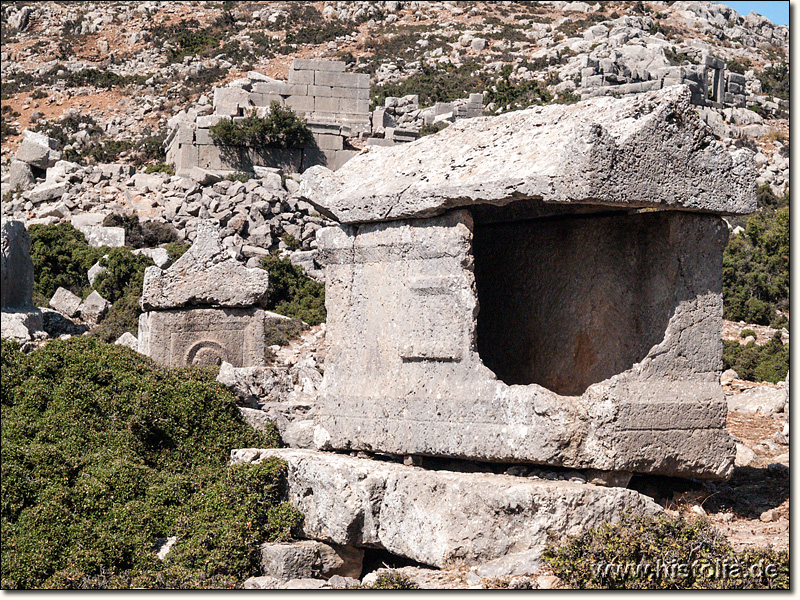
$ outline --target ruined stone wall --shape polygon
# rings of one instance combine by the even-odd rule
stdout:
[[[371,129],[369,106],[369,75],[345,72],[345,63],[338,61],[294,59],[286,81],[275,80],[251,71],[246,78],[234,81],[227,87],[214,89],[212,107],[206,104],[191,110],[178,122],[168,138],[168,162],[174,164],[178,175],[188,175],[193,166],[213,170],[249,170],[253,165],[280,167],[287,171],[301,171],[315,164],[323,164],[335,170],[358,151],[345,148],[345,138],[369,133]],[[222,118],[242,119],[250,111],[255,109],[258,115],[264,115],[273,101],[288,107],[305,117],[315,139],[316,147],[284,149],[270,149],[259,151],[225,148],[213,144],[209,129]]]

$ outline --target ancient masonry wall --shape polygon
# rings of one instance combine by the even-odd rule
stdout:
[[[193,167],[215,170],[246,170],[254,166],[279,166],[289,171],[301,171],[314,164],[322,164],[335,170],[355,154],[357,150],[345,148],[345,138],[371,133],[371,122],[369,108],[369,74],[346,73],[344,62],[303,59],[294,59],[286,81],[274,80],[254,72],[246,79],[235,81],[230,87],[213,89],[213,113],[198,115],[193,123],[187,119],[174,129],[168,141],[168,162],[175,164],[177,174],[186,176]],[[243,119],[249,111],[255,109],[258,115],[264,115],[273,101],[288,107],[305,117],[318,148],[271,149],[266,152],[245,151],[213,145],[209,129],[222,118]]]
[[[700,58],[702,64],[665,67],[651,71],[635,69],[631,70],[610,59],[596,60],[586,57],[584,67],[581,72],[581,99],[609,95],[623,96],[661,89],[675,85],[688,84],[692,92],[692,103],[697,105],[721,107],[725,106],[746,107],[745,76],[727,71],[724,61],[706,54]]]

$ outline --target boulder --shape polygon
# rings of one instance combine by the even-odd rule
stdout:
[[[43,330],[43,321],[42,314],[37,308],[31,308],[27,310],[11,309],[3,310],[1,314],[0,333],[2,337],[23,344],[33,339],[38,339],[47,335]]]
[[[138,351],[138,340],[136,336],[129,332],[124,332],[114,343],[117,345],[121,345],[126,346],[130,348],[135,351]]]
[[[513,553],[483,564],[478,567],[476,572],[479,577],[499,577],[537,574],[541,568],[542,564],[541,555],[541,549],[537,548],[526,552]]]
[[[282,582],[273,577],[267,576],[259,576],[255,577],[251,577],[244,581],[243,586],[244,589],[281,589]]]
[[[82,301],[81,298],[63,287],[59,287],[49,301],[50,306],[64,315],[71,318],[77,315]]]
[[[121,227],[107,227],[100,225],[83,225],[75,227],[84,234],[88,244],[93,247],[100,247],[104,246],[115,247],[120,247],[125,245],[125,230]]]
[[[283,543],[265,543],[260,546],[262,573],[282,581],[307,578],[326,579],[334,575],[358,578],[362,572],[363,550],[351,547],[338,547],[312,540]]]
[[[726,395],[727,402],[729,411],[739,411],[751,413],[756,413],[764,415],[770,415],[784,411],[786,395],[786,389],[782,387],[767,385],[750,388],[740,393],[735,393]]]
[[[38,185],[28,192],[28,198],[32,203],[37,204],[61,198],[67,191],[67,184],[63,182],[57,183],[48,183],[46,182]]]
[[[287,480],[289,500],[304,514],[302,533],[304,537],[338,545],[378,547],[422,563],[440,567],[458,561],[465,565],[478,565],[509,554],[542,548],[547,542],[549,530],[558,537],[578,533],[607,521],[617,521],[625,511],[635,514],[659,514],[663,509],[650,499],[632,490],[556,481],[547,481],[483,473],[457,473],[446,471],[430,471],[396,463],[356,458],[330,453],[288,449],[271,450],[239,449],[231,452],[232,464],[253,464],[270,457],[280,458],[288,464]]]
[[[166,270],[155,267],[148,267],[145,272],[141,305],[144,310],[159,310],[191,306],[225,307],[232,308],[259,306],[265,304],[268,287],[268,272],[259,268],[247,268],[229,257],[220,240],[219,229],[213,221],[198,221],[195,241],[191,248]]]
[[[44,169],[54,164],[61,157],[61,153],[56,150],[58,146],[58,141],[40,133],[36,133],[26,129],[23,132],[24,138],[16,153],[15,158],[32,166]]]
[[[315,165],[304,172],[300,192],[321,212],[343,223],[359,223],[433,216],[455,207],[486,203],[504,205],[527,197],[561,203],[592,203],[626,207],[670,207],[741,215],[755,210],[755,169],[750,151],[742,149],[730,154],[696,113],[688,86],[676,86],[623,98],[597,97],[576,104],[541,106],[489,118],[460,120],[434,136],[423,137],[415,142],[359,154],[335,172]]]
[[[97,262],[89,269],[87,274],[90,284],[93,285],[96,278],[103,272],[107,270],[107,268],[102,266]]]
[[[162,269],[166,268],[170,265],[171,261],[169,257],[169,252],[164,248],[157,247],[159,248],[142,248],[134,250],[132,254],[143,255],[152,259],[155,265],[156,266]]]
[[[293,388],[292,378],[286,367],[244,367],[236,368],[227,362],[222,362],[216,381],[231,390],[237,397],[241,405],[256,408],[261,404],[271,402],[281,402]]]
[[[12,160],[9,169],[9,178],[8,182],[12,190],[26,191],[34,186],[36,181],[35,177],[29,164],[25,162],[17,160]]]
[[[189,170],[188,177],[202,185],[210,185],[221,180],[222,178],[219,174],[209,170],[198,167],[193,167]]]
[[[89,322],[97,324],[104,318],[110,307],[111,303],[102,297],[97,291],[93,291],[83,302],[79,308],[79,312],[82,319]]]

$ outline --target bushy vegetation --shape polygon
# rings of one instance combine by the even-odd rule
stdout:
[[[209,129],[212,140],[218,145],[258,148],[278,147],[283,148],[307,146],[313,142],[313,137],[304,120],[288,107],[283,107],[273,100],[268,114],[264,117],[257,116],[254,111],[240,121],[234,121],[230,119],[222,119]]]
[[[164,587],[169,588],[232,587],[258,572],[258,545],[265,541],[286,539],[301,518],[295,509],[282,501],[283,462],[269,459],[257,466],[227,466],[230,450],[239,447],[271,447],[279,443],[275,429],[261,434],[243,423],[234,396],[215,382],[216,369],[165,369],[125,347],[106,344],[90,338],[75,338],[65,341],[55,340],[33,353],[22,354],[15,343],[2,340],[2,587],[7,589]],[[163,561],[156,557],[157,543],[173,535],[178,539]]]
[[[762,93],[768,96],[772,96],[789,101],[790,82],[789,75],[789,66],[784,62],[766,68],[756,75],[762,84]]]
[[[20,116],[20,113],[12,109],[10,105],[3,105],[0,111],[0,141],[5,141],[6,138],[10,136],[15,136],[19,134],[16,126],[12,124],[15,119]]]
[[[146,166],[144,173],[148,174],[157,173],[164,173],[170,175],[174,175],[174,168],[170,165],[162,163]]]
[[[46,306],[58,287],[63,287],[80,296],[84,295],[84,291],[89,285],[87,270],[104,255],[106,248],[90,248],[83,234],[69,223],[47,225],[35,224],[30,226],[28,230],[32,241],[30,254],[33,262],[35,275],[34,288],[34,303],[41,306]]]
[[[446,102],[465,97],[472,93],[482,92],[489,84],[489,78],[476,63],[466,63],[459,66],[455,66],[448,62],[433,65],[423,64],[419,73],[399,82],[389,83],[374,87],[371,100],[374,106],[382,106],[386,97],[400,97],[412,94],[418,95],[420,106],[429,106],[439,102]]]
[[[583,589],[789,589],[789,555],[787,551],[777,551],[768,547],[735,552],[724,536],[705,520],[662,515],[655,517],[625,517],[615,524],[605,524],[599,528],[569,538],[562,543],[551,541],[542,556],[568,587]],[[727,577],[715,572],[723,563],[728,566]],[[768,564],[774,565],[774,573],[766,573]],[[686,565],[685,571],[677,569],[677,565]],[[623,567],[618,569],[606,565],[617,565]],[[656,565],[662,566],[656,574]]]
[[[324,289],[323,284],[312,279],[305,274],[301,267],[292,264],[288,258],[280,258],[275,254],[271,254],[263,259],[261,266],[269,272],[269,289],[267,297],[267,308],[279,314],[299,319],[311,325],[318,325],[326,320]]]
[[[773,211],[763,209],[748,219],[744,232],[731,237],[723,255],[723,280],[724,318],[731,320],[764,325],[783,326],[787,321],[776,312],[787,309],[789,302],[789,208],[787,204]],[[763,199],[768,195],[761,193]]]
[[[134,248],[149,248],[165,244],[176,242],[178,238],[177,232],[171,224],[157,221],[150,221],[140,222],[137,215],[123,215],[115,213],[111,213],[104,218],[103,225],[107,227],[122,227],[125,231],[125,245]]]
[[[774,383],[785,380],[789,367],[789,344],[782,344],[781,335],[778,331],[773,338],[760,347],[753,340],[744,346],[736,340],[723,340],[723,369],[734,369],[741,379],[752,381],[766,381]]]
[[[496,106],[495,112],[500,113],[527,108],[532,105],[549,104],[553,96],[536,81],[523,81],[516,84],[509,79],[514,66],[508,64],[501,67],[500,77],[486,93],[485,102]]]
[[[374,583],[366,585],[353,586],[351,589],[382,590],[386,589],[391,590],[404,590],[419,589],[419,586],[409,578],[395,571],[378,575]]]

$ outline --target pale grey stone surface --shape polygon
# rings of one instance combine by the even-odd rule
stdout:
[[[18,309],[4,309],[1,314],[2,318],[0,325],[0,330],[3,338],[10,339],[22,344],[33,339],[46,336],[43,330],[43,317],[41,311],[37,308],[31,307],[26,310]]]
[[[786,401],[787,391],[784,387],[768,387],[755,387],[738,393],[734,393],[726,395],[728,410],[733,411],[740,411],[750,413],[756,413],[764,415],[770,415],[784,411]]]
[[[302,530],[305,537],[339,545],[379,547],[428,565],[441,566],[457,561],[467,565],[483,563],[511,553],[541,548],[547,541],[547,529],[559,536],[573,534],[619,518],[626,511],[636,514],[658,514],[663,509],[650,499],[632,490],[563,482],[540,481],[502,475],[432,471],[398,464],[305,450],[273,449],[238,449],[231,452],[232,464],[253,464],[273,455],[287,461],[288,498],[304,515]]]
[[[191,365],[208,366],[227,362],[237,367],[265,365],[264,311],[256,308],[195,308],[145,312],[140,316],[138,332],[139,352],[151,357],[158,363],[172,367]]]
[[[59,287],[49,301],[50,306],[66,316],[71,318],[77,315],[82,301],[81,298],[63,287]]]
[[[480,565],[475,573],[481,577],[499,577],[521,575],[528,575],[537,574],[542,566],[541,553],[540,547],[523,552],[512,553]]]
[[[133,251],[133,254],[142,255],[146,256],[152,259],[156,266],[162,269],[166,268],[171,264],[168,251],[164,248],[158,247],[156,248],[141,248]]]
[[[22,221],[8,220],[2,219],[2,235],[0,243],[0,295],[2,299],[0,305],[3,310],[11,308],[27,308],[32,307],[32,294],[34,282],[34,274],[33,263],[30,255],[31,239]]]
[[[108,269],[100,265],[99,260],[88,270],[87,275],[89,281],[92,286],[96,278],[103,272]]]
[[[511,112],[501,116],[463,120],[436,134],[411,143],[360,154],[334,173],[320,166],[305,171],[300,190],[312,204],[342,223],[358,223],[437,215],[452,207],[489,203],[500,205],[526,198],[562,203],[584,203],[631,207],[657,206],[735,214],[752,212],[755,208],[755,168],[750,151],[741,150],[731,154],[714,137],[690,104],[691,94],[687,86],[678,86],[621,99],[596,98],[572,105],[549,105]]]
[[[260,404],[270,402],[279,402],[294,388],[292,379],[287,367],[268,367],[264,366],[242,367],[236,368],[227,362],[223,362],[216,380],[223,386],[231,390],[237,397],[242,405],[255,408]]]
[[[123,345],[132,349],[135,351],[138,351],[138,340],[136,336],[129,332],[124,332],[114,343],[118,345]]]
[[[55,163],[61,157],[61,153],[56,150],[58,144],[57,140],[50,138],[43,134],[30,131],[26,129],[23,132],[24,138],[19,146],[15,156],[16,160],[22,161],[38,168],[45,169]]]
[[[148,266],[145,273],[141,305],[144,310],[161,310],[188,306],[243,307],[264,305],[268,288],[268,272],[259,268],[247,268],[229,257],[221,243],[218,226],[212,221],[199,221],[195,240],[191,248],[166,270]]]
[[[89,225],[85,226],[76,226],[84,235],[89,245],[93,247],[100,247],[104,246],[115,247],[120,247],[125,245],[125,230],[121,227],[107,227],[100,225]]]
[[[104,318],[112,304],[104,298],[95,290],[80,304],[79,313],[83,320],[97,324]]]
[[[722,479],[732,473],[735,448],[725,428],[726,405],[719,381],[721,366],[722,281],[719,266],[709,256],[721,257],[727,230],[719,217],[681,212],[631,214],[615,234],[612,219],[602,216],[526,221],[516,233],[521,239],[492,254],[481,245],[496,241],[494,249],[503,248],[496,224],[485,221],[476,225],[468,211],[458,210],[436,218],[319,230],[317,239],[326,268],[327,356],[315,422],[317,447],[551,465]],[[551,251],[514,254],[528,240]],[[522,355],[517,357],[503,354],[508,347]]]
[[[251,577],[244,581],[243,586],[244,589],[280,589],[282,583],[274,577],[264,576],[257,576],[255,577]]]
[[[262,574],[283,581],[306,578],[327,579],[334,575],[357,578],[361,574],[364,551],[358,548],[342,546],[332,546],[315,540],[304,540],[284,543],[264,543],[260,547]]]
[[[19,190],[24,191],[30,189],[35,183],[35,179],[30,166],[28,163],[17,160],[12,160],[9,169],[9,183],[11,190]]]

